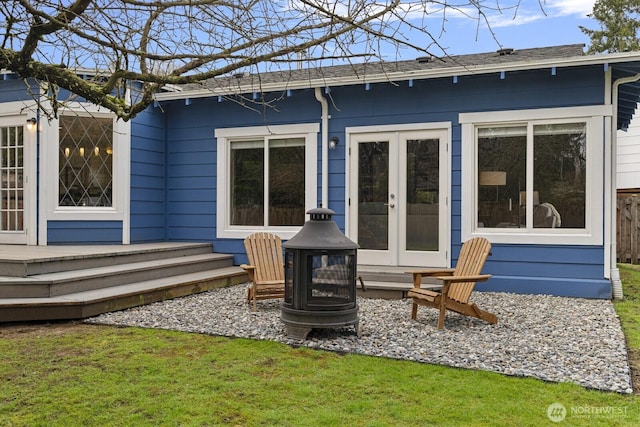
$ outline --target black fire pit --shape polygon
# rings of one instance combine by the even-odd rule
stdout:
[[[358,307],[356,301],[356,285],[357,251],[358,245],[346,237],[331,218],[334,213],[331,209],[317,208],[307,212],[311,217],[298,233],[283,245],[285,249],[285,292],[284,301],[281,306],[281,319],[286,327],[287,335],[292,338],[304,340],[313,328],[334,328],[352,325],[359,336],[358,315]]]

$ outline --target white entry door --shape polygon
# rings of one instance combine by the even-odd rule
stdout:
[[[419,266],[442,267],[448,264],[449,229],[448,187],[449,163],[447,150],[449,138],[449,129],[359,133],[350,133],[350,171],[349,232],[350,238],[359,244],[358,259],[359,264],[398,266]]]
[[[30,175],[34,161],[32,156],[35,148],[36,131],[34,123],[31,128],[27,126],[27,117],[23,115],[0,117],[0,244],[24,244],[31,243],[28,234],[30,226],[35,227],[34,207],[31,199],[34,191],[32,187],[35,183],[35,179],[30,179]]]

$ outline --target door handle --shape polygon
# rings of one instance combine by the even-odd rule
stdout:
[[[389,207],[394,209],[395,205],[394,203],[386,203],[384,205]],[[395,194],[390,194],[389,196],[392,201],[395,197]]]

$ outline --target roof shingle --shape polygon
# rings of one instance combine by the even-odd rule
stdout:
[[[341,65],[321,66],[311,68],[249,74],[241,74],[210,79],[200,83],[179,86],[181,92],[207,91],[225,94],[260,91],[267,88],[271,90],[341,84],[349,84],[380,81],[408,80],[413,77],[420,78],[426,73],[434,76],[471,74],[486,66],[498,67],[509,64],[525,64],[579,56],[583,55],[584,44],[574,44],[561,46],[515,50],[508,54],[497,52],[452,56],[439,58],[434,57],[390,62],[357,63]]]

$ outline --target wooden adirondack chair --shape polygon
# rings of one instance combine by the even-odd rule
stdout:
[[[491,245],[487,239],[478,237],[464,243],[455,269],[436,269],[408,271],[407,273],[413,274],[413,288],[406,294],[413,299],[411,318],[416,320],[418,305],[422,305],[436,308],[440,310],[437,327],[443,329],[446,310],[450,310],[464,315],[478,318],[493,324],[497,323],[497,317],[493,314],[482,310],[474,303],[469,301],[476,282],[485,281],[492,276],[488,274],[480,274],[487,258],[490,253]],[[443,288],[439,293],[421,288],[422,277],[434,277],[443,282]]]
[[[282,243],[280,237],[269,233],[261,232],[248,236],[244,241],[244,243],[250,265],[242,264],[241,267],[246,270],[252,284],[248,291],[247,298],[247,303],[253,302],[253,312],[257,309],[256,301],[259,300],[284,297],[284,267]]]

